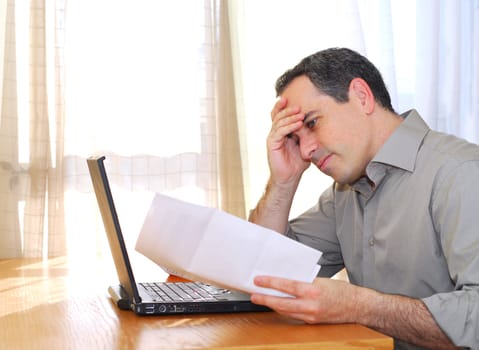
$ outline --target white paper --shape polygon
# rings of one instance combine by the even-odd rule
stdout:
[[[268,275],[309,282],[315,278],[320,268],[318,264],[321,252],[290,239],[274,231],[252,223],[216,209],[189,203],[160,194],[156,194],[145,220],[136,244],[136,250],[155,262],[169,273],[175,274],[191,280],[201,281],[228,288],[248,292],[287,296],[277,291],[255,286],[253,280],[256,275]]]

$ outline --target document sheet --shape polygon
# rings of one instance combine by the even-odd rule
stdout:
[[[204,282],[249,293],[260,293],[272,295],[287,296],[282,292],[255,286],[253,280],[256,275],[270,275],[307,282],[311,282],[316,276],[320,268],[318,262],[322,252],[288,238],[274,231],[252,223],[217,209],[186,202],[156,193],[136,243],[136,250],[152,260],[169,273],[178,275],[187,279]]]

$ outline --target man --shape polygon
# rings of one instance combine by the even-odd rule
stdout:
[[[286,292],[296,298],[284,298],[255,294],[251,299],[256,303],[266,305],[280,313],[310,323],[360,323],[394,337],[396,349],[432,348],[436,349],[462,347],[479,350],[479,147],[457,138],[430,130],[415,110],[399,115],[395,113],[380,73],[366,58],[348,49],[330,49],[308,56],[278,79],[276,88],[278,99],[271,113],[272,125],[267,141],[270,176],[264,195],[250,215],[250,221],[268,227],[322,251],[320,276],[310,284],[267,276],[259,276],[254,280],[257,285]],[[288,223],[289,210],[301,176],[311,163],[335,180],[333,185],[322,194],[317,205]],[[351,283],[321,277],[330,277],[345,266]]]

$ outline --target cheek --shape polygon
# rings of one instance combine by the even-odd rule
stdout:
[[[361,129],[361,125],[341,119],[339,116],[338,119],[334,121],[330,121],[326,124],[320,126],[317,135],[323,146],[330,151],[336,153],[340,154],[346,157],[349,155],[356,155],[352,158],[357,158],[361,153],[365,151],[368,141]]]

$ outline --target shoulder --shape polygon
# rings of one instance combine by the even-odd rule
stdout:
[[[463,162],[472,161],[479,161],[479,145],[467,141],[456,136],[430,130],[424,139],[423,144],[422,151],[427,153],[436,157],[438,161],[442,160],[447,161],[452,161],[456,165]]]
[[[452,216],[462,217],[459,221],[474,222],[477,215],[474,204],[479,196],[479,146],[454,136],[434,131],[429,131],[418,154],[417,169],[422,178],[429,178],[424,182],[429,182],[431,186],[430,208],[438,231],[442,231],[437,224],[444,223],[446,219],[451,220]]]
[[[435,178],[436,186],[440,186],[447,179],[451,180],[457,178],[461,181],[468,179],[474,179],[475,183],[479,177],[479,145],[471,143],[458,137],[430,130],[424,139],[423,144],[420,148],[417,159],[417,166],[418,170],[422,169],[422,172],[427,173]],[[458,185],[457,181],[450,182]]]

